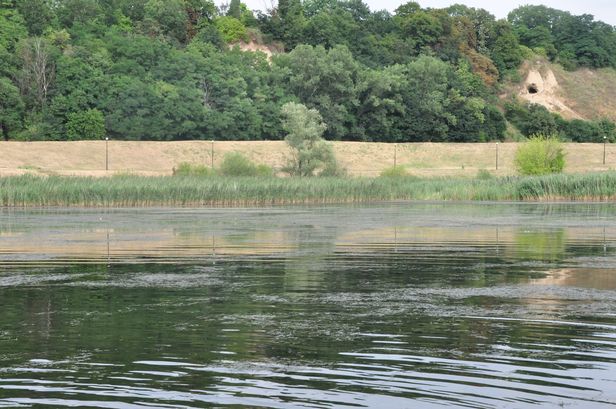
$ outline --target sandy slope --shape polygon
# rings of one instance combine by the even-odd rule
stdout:
[[[80,141],[75,142],[0,142],[0,176],[26,173],[103,176],[107,174],[124,172],[148,175],[162,175],[171,174],[173,168],[182,162],[212,166],[212,141],[160,142],[138,142],[110,141],[108,145],[110,171],[105,173],[105,141]],[[442,176],[459,175],[474,176],[480,168],[502,175],[514,174],[513,157],[517,145],[513,143],[499,143],[499,171],[495,172],[496,148],[495,143],[475,144],[445,144],[423,143],[395,144],[348,142],[334,142],[333,146],[338,158],[351,175],[376,176],[384,169],[393,165],[395,159],[398,165],[405,165],[412,174],[420,176]],[[234,151],[241,152],[256,162],[267,164],[277,169],[283,166],[289,153],[283,141],[250,141],[246,142],[214,142],[214,165],[218,166],[225,153]],[[603,144],[567,144],[567,172],[580,172],[604,170],[616,168],[616,146],[607,145],[607,164],[602,166]]]
[[[531,103],[542,105],[552,112],[555,112],[567,119],[586,119],[569,106],[562,94],[561,88],[552,69],[547,66],[542,70],[534,68],[529,69],[528,73],[519,93],[519,97]],[[531,93],[530,89],[534,90]]]
[[[505,86],[501,99],[506,100],[512,96],[522,100],[542,105],[567,119],[584,119],[589,120],[607,118],[616,121],[616,70],[611,68],[592,70],[585,68],[570,72],[563,69],[560,65],[551,63],[546,58],[538,57],[531,61],[527,61],[518,69],[523,81],[519,83],[510,83]],[[528,92],[531,86],[535,89],[535,93]]]

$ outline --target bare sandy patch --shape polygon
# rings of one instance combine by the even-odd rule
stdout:
[[[548,66],[539,64],[539,68],[533,68],[529,69],[527,76],[519,91],[518,96],[522,99],[532,103],[541,105],[547,108],[550,112],[555,112],[567,119],[584,119],[584,117],[569,106],[562,94],[561,88],[552,69]]]

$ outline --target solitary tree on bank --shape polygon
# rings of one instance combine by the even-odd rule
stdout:
[[[309,109],[302,104],[290,102],[282,106],[283,128],[288,134],[285,139],[292,152],[292,156],[285,170],[292,176],[313,176],[317,174],[324,176],[340,173],[331,145],[321,138],[327,127],[317,109]]]

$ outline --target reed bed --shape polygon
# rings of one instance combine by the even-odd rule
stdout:
[[[421,179],[408,177],[388,178],[333,178],[215,177],[183,176],[147,177],[126,175],[103,178],[50,176],[46,177],[30,176],[0,177],[0,205],[7,207],[44,206],[122,207],[170,206],[257,206],[283,204],[305,204],[411,200],[498,201],[607,201],[616,199],[616,172],[569,175],[562,174],[537,177],[515,177],[480,179],[449,178]]]

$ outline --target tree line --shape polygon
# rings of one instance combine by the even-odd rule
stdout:
[[[331,140],[382,141],[435,141],[468,142],[504,139],[508,120],[526,135],[528,129],[542,132],[551,130],[551,122],[544,128],[527,125],[539,109],[517,104],[504,110],[497,97],[499,86],[529,54],[538,53],[569,68],[616,66],[616,34],[614,28],[587,15],[579,16],[541,6],[523,6],[511,12],[507,20],[498,20],[485,10],[456,5],[443,9],[422,8],[414,1],[401,5],[394,13],[370,10],[362,0],[281,0],[269,10],[255,13],[236,0],[217,8],[211,0],[0,0],[0,136],[8,140],[65,140],[110,138],[132,140],[178,140],[201,139],[232,140],[282,139],[284,135],[282,106],[292,101],[318,111],[327,125],[324,136]],[[580,130],[616,134],[612,122],[573,123],[552,117],[558,124],[556,131],[574,140],[586,138],[575,133]],[[250,40],[285,50],[269,59],[264,53],[240,51],[236,43]]]

